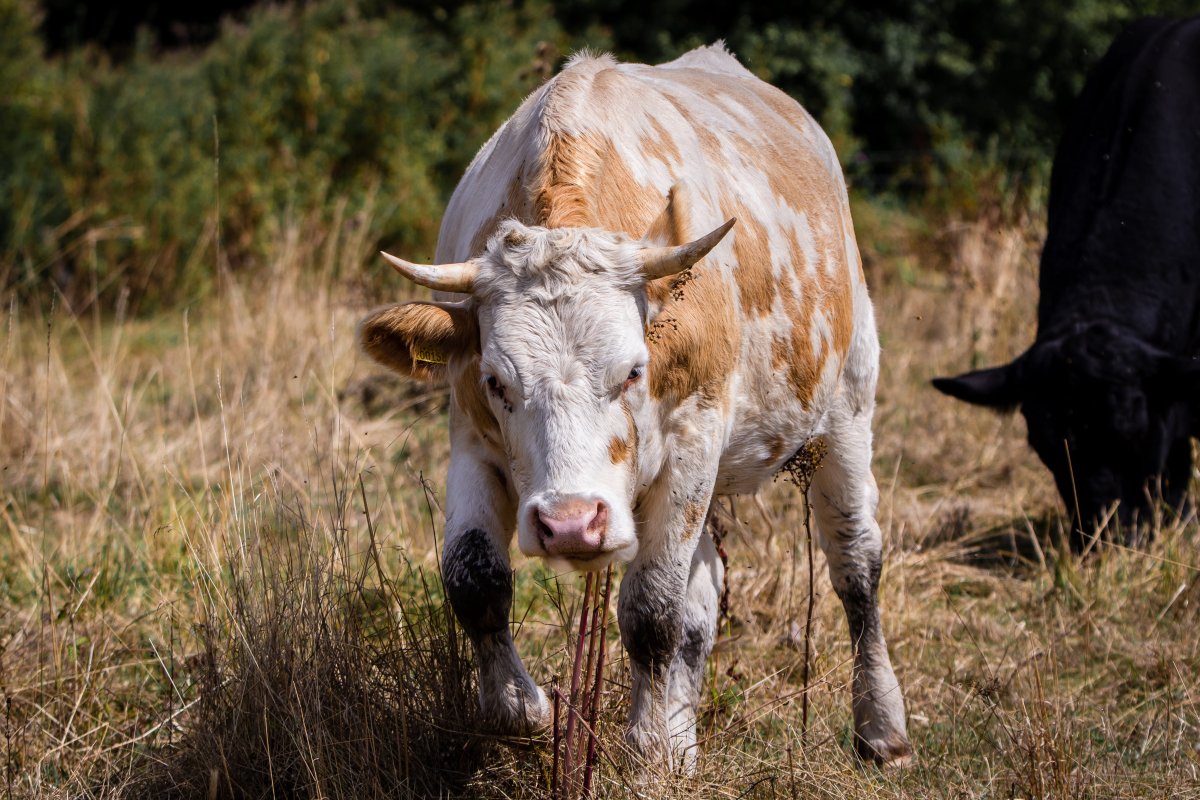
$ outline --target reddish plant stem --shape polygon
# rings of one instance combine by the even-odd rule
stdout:
[[[589,689],[589,685],[593,683],[596,656],[597,638],[599,631],[598,619],[600,614],[600,608],[598,599],[599,589],[599,579],[597,575],[592,593],[588,598],[591,605],[591,623],[589,629],[589,639],[586,662],[586,666],[583,672],[580,703],[577,712],[581,720],[589,719],[595,699],[593,694]],[[590,737],[590,732],[583,729],[581,725],[576,744],[576,753],[585,752],[585,737]],[[588,614],[588,609],[585,605],[584,615]]]
[[[585,800],[590,798],[591,779],[596,761],[597,743],[597,728],[598,712],[603,686],[603,673],[606,652],[608,613],[612,579],[612,568],[610,564],[606,572],[605,582],[600,602],[602,611],[599,626],[599,649],[589,711],[588,726],[588,748],[585,763],[585,770],[581,797]],[[595,630],[595,617],[593,617],[593,633]]]
[[[588,617],[587,609],[593,590],[593,573],[587,573],[585,581],[583,608],[581,615],[573,665],[572,676],[568,705],[563,770],[564,776],[569,778],[573,771],[574,749],[575,710],[578,704],[584,641],[587,636],[586,626]]]

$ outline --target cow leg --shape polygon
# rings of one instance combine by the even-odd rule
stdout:
[[[870,470],[871,436],[869,414],[836,408],[829,418],[828,451],[813,478],[810,497],[817,518],[820,545],[826,554],[831,582],[846,611],[853,652],[853,707],[856,749],[862,758],[882,764],[904,763],[912,754],[907,736],[903,698],[888,655],[881,625],[877,596],[882,560],[881,534],[875,516],[879,493]]]
[[[483,530],[472,528],[453,536],[448,533],[443,556],[443,579],[447,595],[456,616],[473,643],[479,670],[479,699],[484,722],[491,731],[525,736],[547,725],[549,708],[545,695],[526,670],[516,650],[509,626],[513,590],[511,570],[508,561],[496,546],[492,536]]]
[[[680,758],[685,769],[690,772],[694,767],[697,755],[696,740],[696,718],[707,665],[718,631],[718,616],[724,578],[724,568],[711,535],[705,531],[692,558],[682,622],[681,640],[670,667],[668,680],[667,723],[673,753]]]
[[[622,583],[618,608],[618,615],[622,641],[629,655],[632,684],[631,710],[626,739],[633,751],[649,765],[672,766],[671,737],[668,725],[668,704],[671,668],[683,636],[685,599],[688,589],[691,552],[651,559],[639,556],[630,566]]]
[[[524,736],[542,729],[549,723],[550,707],[543,690],[533,680],[518,655],[509,626],[513,589],[508,549],[513,529],[511,499],[495,468],[466,454],[452,460],[447,486],[447,523],[442,565],[444,588],[457,619],[473,642],[478,669],[479,700],[484,723],[491,731]]]
[[[695,703],[715,631],[715,612],[722,573],[711,563],[716,550],[709,543],[700,547],[715,474],[718,436],[701,436],[676,441],[676,455],[681,465],[711,464],[711,468],[699,472],[683,470],[666,474],[642,501],[639,550],[622,581],[618,610],[622,641],[629,655],[632,681],[631,709],[626,741],[647,765],[673,766],[694,758],[672,748],[694,746]]]

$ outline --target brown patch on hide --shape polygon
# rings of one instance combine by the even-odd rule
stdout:
[[[794,127],[802,134],[807,134],[812,124],[811,118],[799,103],[780,89],[765,83],[755,83],[756,89],[755,95],[776,114]]]
[[[825,268],[832,268],[834,280],[845,280],[847,275],[842,272],[846,256],[840,208],[842,204],[842,187],[830,174],[818,156],[801,141],[797,141],[795,132],[777,122],[765,124],[768,129],[775,123],[779,128],[769,135],[773,137],[769,146],[770,155],[763,159],[765,176],[776,202],[783,202],[795,211],[805,215],[818,263],[814,265],[819,273]],[[794,266],[798,273],[806,263],[801,250],[793,247]]]
[[[800,278],[789,275],[781,289],[785,313],[793,325],[786,340],[774,339],[772,350],[773,360],[778,359],[785,364],[788,381],[794,395],[807,410],[810,406],[823,369],[825,357],[824,348],[814,352],[811,335],[815,308],[815,285]]]
[[[684,518],[684,527],[682,533],[684,540],[689,539],[697,533],[698,533],[707,513],[707,509],[703,504],[689,501],[685,505],[683,510]]]
[[[853,245],[854,251],[848,253],[840,214],[838,220],[837,236],[831,236],[823,249],[818,249],[818,259],[823,258],[825,262],[818,266],[815,276],[816,292],[820,299],[820,311],[829,325],[833,350],[843,359],[848,352],[853,335],[854,315],[854,274],[846,260],[852,258],[858,261],[857,245]],[[799,250],[799,243],[793,239],[794,254]],[[853,234],[851,230],[849,240],[853,244]],[[861,264],[856,273],[861,276]]]
[[[723,144],[720,138],[716,135],[704,124],[699,122],[693,114],[690,108],[679,99],[669,94],[664,96],[683,119],[687,126],[695,135],[701,150],[711,168],[719,169],[727,164],[723,154]]]
[[[652,187],[641,184],[635,179],[625,159],[621,157],[612,141],[604,138],[600,151],[600,168],[594,179],[592,187],[593,207],[596,224],[608,230],[623,232],[632,237],[641,236],[647,224],[662,207],[662,195]]]
[[[771,351],[772,357],[772,368],[777,372],[786,366],[790,360],[791,346],[790,337],[786,338],[777,335],[773,338]]]
[[[681,154],[670,133],[656,118],[650,116],[649,123],[654,132],[654,136],[644,137],[639,143],[642,154],[660,161],[668,165],[675,165],[681,163]]]
[[[552,134],[539,162],[537,175],[532,185],[533,211],[536,222],[549,228],[568,227],[600,227],[637,237],[660,207],[662,194],[638,182],[610,139],[597,133],[588,133],[583,135]]]
[[[621,437],[613,437],[608,446],[608,451],[611,463],[615,465],[622,463],[628,458],[630,449],[628,441]]]
[[[479,349],[478,327],[473,311],[423,302],[410,302],[384,308],[368,316],[359,324],[358,337],[363,351],[376,361],[404,376],[421,380],[431,380],[445,375],[445,365],[453,358]]]
[[[531,184],[531,195],[534,214],[537,223],[546,227],[587,227],[593,224],[586,194],[587,178],[594,170],[595,144],[587,138],[560,134],[551,134],[538,162],[534,179]]]
[[[838,264],[835,268],[839,278],[830,282],[829,290],[823,295],[822,311],[831,328],[833,349],[843,360],[849,351],[854,331],[854,310],[853,293],[846,265]]]
[[[844,191],[838,177],[832,174],[818,150],[823,137],[814,134],[812,120],[799,104],[778,89],[756,82],[750,91],[730,99],[743,109],[744,126],[738,131],[731,131],[728,135],[744,158],[748,169],[757,169],[766,182],[774,199],[807,216],[818,253],[830,252],[836,248],[843,248],[841,241],[840,209],[845,204]]]
[[[773,263],[767,231],[764,225],[743,206],[739,204],[731,208],[722,203],[722,213],[726,218],[737,217],[739,222],[732,232],[734,253],[737,259],[737,265],[733,273],[737,287],[742,312],[746,316],[764,316],[770,313],[777,293],[777,280],[774,274]]]
[[[805,256],[793,232],[790,239],[792,270],[784,270],[784,280],[780,288],[785,314],[793,325],[787,341],[776,337],[772,344],[772,362],[777,370],[785,367],[789,384],[794,394],[806,408],[810,405],[823,373],[826,361],[831,353],[843,360],[848,352],[853,334],[854,318],[853,288],[847,266],[839,260],[810,272],[806,267]],[[814,335],[819,315],[829,324],[829,338],[817,337],[814,346]],[[822,254],[827,258],[836,258],[845,249]]]
[[[720,266],[709,260],[697,264],[679,299],[669,297],[660,313],[648,326],[646,338],[650,353],[648,372],[650,396],[656,400],[681,402],[703,388],[710,397],[721,397],[726,383],[733,370],[740,345],[740,335],[727,285],[723,280]]]

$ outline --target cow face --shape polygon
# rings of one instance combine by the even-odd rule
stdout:
[[[1189,362],[1174,358],[1107,324],[1096,323],[1056,339],[1040,341],[1010,365],[934,380],[935,387],[947,394],[976,404],[1009,409],[1020,406],[1027,423],[1029,443],[1052,473],[1068,511],[1088,524],[1102,519],[1116,502],[1120,520],[1127,525],[1148,512],[1151,500],[1160,497],[1177,507],[1186,486],[1188,469],[1174,470],[1170,460],[1177,441],[1189,437],[1186,398],[1194,396],[1195,368]]]
[[[635,553],[637,540],[632,511],[640,436],[636,422],[647,400],[645,382],[648,354],[644,339],[645,303],[634,243],[615,235],[595,231],[531,229],[514,222],[506,225],[482,259],[477,291],[481,354],[479,368],[481,385],[507,451],[510,473],[520,498],[517,517],[519,546],[524,553],[599,564]]]
[[[363,321],[359,333],[364,350],[385,365],[416,378],[437,375],[442,361],[451,375],[468,376],[454,384],[454,393],[473,392],[486,412],[471,419],[483,439],[503,453],[518,498],[517,523],[519,547],[525,554],[562,560],[580,569],[597,569],[616,559],[630,559],[638,547],[633,508],[638,479],[639,420],[646,419],[648,352],[645,341],[646,280],[685,270],[723,237],[733,221],[702,238],[679,247],[651,247],[624,235],[589,229],[546,229],[504,222],[481,256],[460,266],[424,267],[394,260],[404,273],[438,289],[471,292],[465,303],[412,303],[382,309]]]

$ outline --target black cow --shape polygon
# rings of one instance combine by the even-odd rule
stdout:
[[[1056,155],[1051,180],[1047,240],[1042,254],[1037,336],[1032,346],[1010,364],[932,381],[941,392],[969,402],[1004,409],[1020,407],[1027,421],[1029,443],[1052,472],[1069,512],[1085,525],[1097,521],[1116,500],[1123,525],[1145,517],[1153,499],[1179,508],[1191,474],[1191,437],[1200,433],[1200,160],[1200,16],[1183,20],[1143,19],[1126,28],[1090,73]]]

